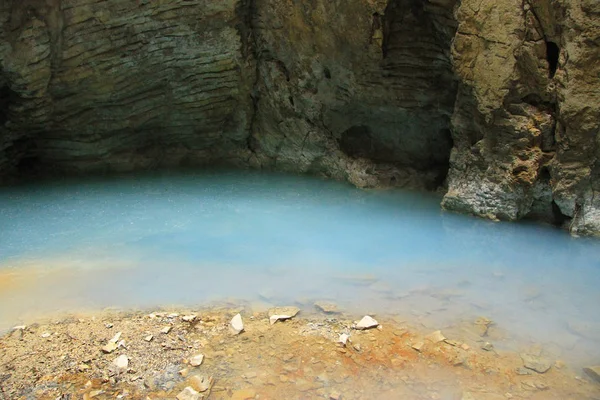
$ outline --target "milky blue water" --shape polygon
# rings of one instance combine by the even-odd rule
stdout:
[[[32,313],[84,308],[121,307],[150,307],[162,304],[200,305],[219,300],[244,301],[260,305],[296,303],[308,309],[314,300],[330,300],[351,313],[390,314],[427,328],[452,328],[481,315],[494,320],[505,343],[541,343],[562,357],[587,362],[600,358],[600,240],[573,238],[562,231],[544,225],[491,222],[440,211],[438,196],[400,191],[362,191],[342,183],[306,177],[250,172],[211,171],[199,173],[157,173],[116,178],[42,183],[0,188],[0,272],[12,278],[3,285],[0,278],[0,328],[11,326]]]

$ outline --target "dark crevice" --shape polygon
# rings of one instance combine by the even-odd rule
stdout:
[[[13,94],[8,85],[3,85],[5,86],[0,87],[0,126],[4,126],[4,125],[9,119],[9,110],[11,101]]]
[[[325,67],[324,68],[323,72],[326,79],[331,79],[332,75],[331,77],[331,72],[329,68]]]
[[[553,200],[551,204],[552,208],[552,212],[554,219],[554,224],[557,226],[563,226],[570,218],[562,213],[558,205],[557,205]]]
[[[558,66],[560,50],[556,43],[550,41],[546,41],[546,55],[549,68],[549,77],[552,78],[555,76]]]

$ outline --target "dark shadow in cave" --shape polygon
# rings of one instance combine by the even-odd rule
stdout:
[[[12,92],[8,86],[9,85],[5,85],[0,88],[0,126],[2,126],[8,121],[9,117],[9,108],[12,96]]]
[[[549,77],[552,78],[554,77],[558,67],[558,62],[559,58],[560,50],[557,44],[553,42],[546,41],[546,55],[548,63],[549,69]]]

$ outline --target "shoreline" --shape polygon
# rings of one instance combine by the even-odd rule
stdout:
[[[563,361],[551,359],[545,349],[535,345],[522,353],[495,349],[488,331],[494,322],[481,318],[471,322],[472,335],[465,329],[462,336],[454,331],[434,331],[413,327],[407,323],[376,315],[378,326],[363,331],[352,328],[360,316],[343,314],[331,307],[330,312],[300,313],[285,321],[269,322],[273,310],[259,311],[229,305],[197,308],[173,308],[151,312],[139,310],[105,311],[50,318],[15,329],[0,337],[0,394],[8,399],[25,398],[54,399],[68,395],[86,399],[159,399],[174,398],[190,386],[199,396],[187,398],[236,399],[328,398],[333,399],[387,398],[457,400],[514,398],[519,399],[596,399],[600,394],[600,384],[579,370],[572,371]],[[243,320],[244,331],[238,334],[232,333],[231,320],[239,312]],[[193,366],[194,356],[203,355],[201,365]],[[117,358],[122,360],[127,359],[127,365],[116,366]],[[341,335],[348,335],[346,345],[340,342]]]

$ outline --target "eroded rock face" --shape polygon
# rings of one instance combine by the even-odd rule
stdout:
[[[527,217],[568,224],[574,233],[600,233],[599,167],[600,115],[600,7],[596,1],[432,0],[368,0],[299,2],[291,0],[156,1],[142,0],[6,0],[0,3],[0,173],[6,175],[42,169],[67,172],[118,171],[167,166],[221,164],[313,173],[349,181],[361,187],[404,186],[431,189],[448,185],[443,208],[491,218],[514,220]]]
[[[521,2],[506,0],[501,2],[487,1],[463,1],[456,11],[459,26],[452,48],[455,71],[460,81],[452,122],[455,147],[452,152],[448,191],[443,202],[444,208],[494,218],[514,220],[529,216],[554,222],[568,221],[573,233],[600,233],[599,205],[594,195],[599,181],[597,163],[600,117],[600,52],[597,47],[600,42],[599,7],[598,2],[540,1]]]

